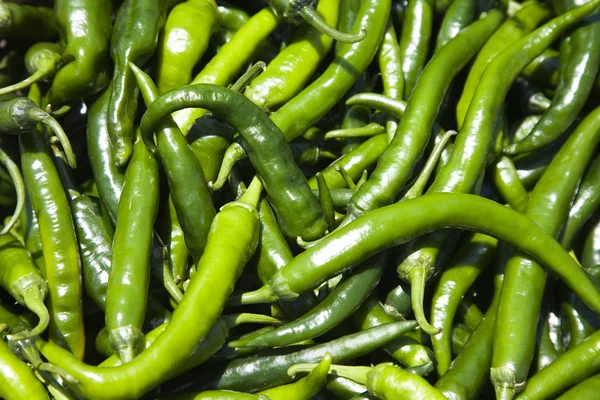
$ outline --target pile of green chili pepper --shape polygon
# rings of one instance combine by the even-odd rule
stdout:
[[[437,400],[592,400],[600,398],[600,0],[21,0],[0,3],[0,399],[80,399]]]

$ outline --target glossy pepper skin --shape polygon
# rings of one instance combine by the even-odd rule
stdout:
[[[563,230],[561,242],[565,248],[570,248],[575,236],[584,224],[600,206],[600,157],[598,155],[590,165],[586,174],[578,190],[577,195],[569,212],[569,216],[566,222]]]
[[[520,10],[502,24],[481,49],[474,61],[464,86],[463,91],[456,107],[456,116],[458,124],[458,129],[462,128],[467,112],[479,83],[486,68],[497,55],[514,43],[533,30],[539,23],[548,18],[549,14],[548,8],[541,3],[537,2],[526,2]]]
[[[357,15],[355,24],[369,31],[369,35],[359,42],[355,43],[344,43],[336,49],[335,59],[321,75],[301,92],[276,111],[270,117],[281,130],[288,142],[295,138],[315,123],[331,110],[335,105],[350,89],[370,64],[377,52],[378,47],[385,32],[385,24],[380,23],[389,17],[391,0],[370,0],[362,3]],[[224,159],[233,158],[228,164],[232,165],[245,156],[245,151],[239,143],[235,142],[227,149]],[[228,175],[229,171],[221,171],[220,175]]]
[[[405,366],[417,369],[424,375],[434,369],[436,362],[434,357],[432,351],[409,335],[404,335],[384,345],[383,350],[396,360]],[[368,329],[377,326],[395,322],[394,318],[388,314],[384,305],[377,299],[375,294],[371,294],[356,312],[351,317],[354,325],[362,330]]]
[[[242,69],[250,60],[256,48],[265,41],[281,21],[268,6],[251,17],[220,50],[208,63],[196,77],[192,80],[191,84],[206,83],[224,86],[230,85]],[[183,133],[187,134],[197,119],[206,114],[206,110],[189,108],[174,113],[173,117]]]
[[[262,199],[258,210],[260,219],[260,234],[256,252],[251,263],[256,265],[257,274],[260,280],[263,284],[267,283],[274,273],[283,267],[294,258],[291,250],[277,223],[276,217],[271,207],[266,199]],[[291,302],[288,301],[279,303],[285,315],[292,319],[299,318],[311,310],[318,304],[316,296],[312,293],[308,293]]]
[[[600,10],[582,21],[581,25],[567,36],[562,42],[560,52],[561,65],[559,71],[558,83],[550,106],[527,137],[520,141],[504,149],[504,153],[513,155],[531,152],[550,143],[563,134],[574,121],[583,108],[591,93],[595,78],[600,68],[600,44],[597,39],[600,35],[600,24],[597,20],[600,16]],[[585,1],[575,0],[565,0],[560,3],[557,12],[564,13],[585,3]]]
[[[599,355],[600,349],[600,332],[596,332],[580,344],[564,353],[551,364],[530,378],[525,386],[524,390],[515,398],[518,400],[529,400],[539,398],[553,398],[569,387],[597,373],[600,369]]]
[[[504,18],[499,10],[491,10],[487,17],[473,24],[458,35],[434,56],[425,69],[407,104],[405,112],[392,141],[379,159],[378,164],[366,183],[359,188],[348,204],[348,213],[345,219],[349,222],[360,215],[391,203],[406,184],[412,175],[415,165],[421,157],[431,134],[434,122],[445,93],[453,78],[477,52]]]
[[[45,268],[45,275],[49,286],[50,340],[66,348],[79,359],[83,358],[85,343],[82,309],[82,295],[81,268],[76,237],[68,201],[58,173],[54,165],[51,152],[41,131],[35,130],[20,137],[21,163],[27,191],[39,225]],[[37,101],[41,101],[41,94],[37,85],[32,85],[29,96]]]
[[[216,85],[198,84],[171,91],[157,98],[149,107],[142,119],[140,127],[143,137],[148,138],[154,131],[159,121],[165,116],[177,110],[189,107],[199,107],[208,109],[234,127],[240,134],[251,161],[264,185],[267,196],[277,215],[283,233],[290,238],[301,237],[305,240],[314,240],[323,236],[327,226],[321,207],[311,191],[305,178],[294,162],[292,154],[281,132],[262,110],[240,94]]]
[[[455,192],[468,193],[472,191],[484,170],[488,157],[493,146],[497,125],[502,112],[502,102],[511,85],[525,66],[560,36],[563,32],[594,10],[596,6],[595,0],[554,19],[518,41],[494,58],[485,70],[470,105],[463,125],[454,143],[454,147],[448,162],[439,172],[427,193],[446,192]],[[434,270],[441,246],[448,235],[448,231],[440,231],[428,235],[418,240],[413,250],[398,267],[398,274],[402,277],[410,278],[410,274],[420,273],[424,269],[426,275],[431,276]],[[453,42],[449,42],[446,47]]]
[[[589,398],[593,398],[597,394],[600,389],[600,374],[597,374],[579,383],[563,394],[556,399],[559,400],[575,400]]]
[[[83,194],[71,199],[71,211],[73,215],[74,224],[79,246],[79,251],[82,264],[83,280],[85,291],[101,310],[105,311],[106,291],[112,259],[112,246],[114,234],[114,227],[102,215],[100,200]]]
[[[4,38],[17,38],[34,40],[39,41],[46,41],[55,39],[58,35],[56,18],[51,8],[43,7],[37,7],[13,3],[3,2],[0,6],[0,36]]]
[[[109,47],[112,31],[111,19],[113,10],[110,0],[57,0],[53,5],[62,42],[64,46],[63,58],[67,63],[55,76],[51,86],[44,99],[44,104],[56,109],[71,102],[94,94],[105,88],[110,79],[110,68]]]
[[[42,276],[30,255],[21,243],[10,233],[0,236],[0,286],[4,289],[20,304],[28,308],[38,315],[39,321],[36,327],[19,335],[22,338],[38,335],[42,334],[47,328],[50,316],[47,309],[44,304],[44,300],[48,292],[48,286],[45,279]]]
[[[446,398],[425,380],[417,375],[412,374],[392,364],[379,364],[373,368],[368,374],[366,383],[369,393],[383,400],[409,400],[413,398],[429,399],[434,400],[442,400]]]
[[[237,359],[218,369],[212,368],[206,380],[199,382],[193,382],[181,387],[181,390],[189,390],[189,386],[202,386],[194,390],[212,388],[232,390],[249,391],[263,390],[272,387],[288,383],[292,380],[286,372],[293,364],[318,362],[329,352],[334,362],[348,361],[362,356],[382,346],[392,340],[413,329],[417,326],[415,321],[398,321],[393,323],[377,327],[357,333],[341,337],[334,340],[307,348],[279,355],[259,355],[252,357]]]
[[[303,89],[331,48],[334,40],[308,25],[303,25],[298,30],[290,44],[284,49],[267,65],[267,69],[251,82],[245,90],[243,94],[260,107],[267,110],[275,110],[287,102]],[[340,8],[340,0],[320,0],[316,9],[328,24],[336,26],[339,20]]]
[[[200,60],[207,48],[212,34],[219,28],[219,14],[216,2],[212,0],[189,0],[175,6],[169,14],[158,44],[158,62],[157,83],[160,93],[188,84],[192,81],[192,70]]]
[[[400,37],[400,49],[402,64],[402,71],[404,79],[404,91],[403,98],[409,99],[416,84],[418,78],[426,62],[428,56],[433,22],[434,6],[432,0],[410,0],[406,9]]]
[[[372,212],[335,231],[300,254],[272,277],[269,284],[256,291],[243,294],[240,299],[249,304],[251,299],[256,303],[272,302],[278,299],[294,299],[300,294],[313,289],[328,279],[348,269],[383,249],[404,243],[418,236],[441,228],[457,227],[487,234],[510,243],[548,267],[592,308],[600,310],[600,295],[585,273],[558,243],[528,218],[515,211],[489,200],[472,195],[434,193],[391,205]],[[428,213],[420,218],[414,218],[419,209],[429,209]],[[400,223],[413,215],[410,226]],[[353,246],[357,239],[362,241],[360,246]]]
[[[195,260],[199,259],[205,247],[212,220],[216,214],[211,196],[201,166],[180,130],[171,118],[164,118],[156,132],[156,150],[167,176],[172,199],[188,250]],[[148,107],[158,96],[158,90],[148,75],[133,64],[130,64],[142,93],[145,102]]]
[[[87,132],[86,139],[89,158],[93,175],[97,186],[100,199],[106,208],[113,222],[116,223],[118,212],[118,206],[124,182],[125,168],[117,167],[113,147],[109,136],[107,115],[111,92],[110,86],[99,96],[91,106],[88,113]]]
[[[272,347],[289,345],[319,336],[338,325],[350,316],[365,300],[378,283],[383,270],[383,264],[380,256],[367,261],[349,276],[337,285],[335,289],[321,302],[303,316],[291,322],[264,333],[259,332],[247,335],[243,338],[230,343],[229,347]]]
[[[500,399],[511,399],[526,379],[535,350],[535,334],[545,286],[546,272],[540,265],[526,255],[517,252],[509,259],[506,269],[504,285],[499,305],[495,334],[494,353],[491,374],[492,382]],[[600,139],[600,107],[587,116],[557,154],[532,192],[525,214],[551,235],[557,236],[568,215],[569,209],[579,183],[592,156],[595,147]],[[517,315],[514,310],[521,310]]]
[[[114,236],[111,269],[106,296],[106,325],[109,331],[109,341],[112,347],[120,356],[123,362],[129,362],[143,347],[143,335],[141,331],[146,309],[149,282],[154,220],[157,216],[159,196],[159,181],[158,160],[147,149],[142,139],[138,136],[131,161],[128,165],[123,190],[119,202],[119,213]]]
[[[175,310],[169,323],[164,331],[152,345],[130,362],[121,366],[112,368],[98,368],[83,364],[59,348],[40,341],[36,345],[49,362],[63,369],[76,380],[72,383],[77,391],[86,397],[100,399],[135,399],[172,377],[182,363],[192,355],[198,344],[209,333],[221,314],[227,297],[232,293],[234,285],[254,251],[258,240],[258,214],[256,210],[260,194],[260,187],[250,187],[247,192],[248,196],[224,206],[213,221],[206,249],[197,266],[197,270],[187,287],[186,294]],[[197,312],[197,304],[211,304],[201,313]],[[223,258],[223,254],[228,254],[228,258]],[[190,325],[196,328],[190,330]]]
[[[436,51],[438,50],[461,31],[473,22],[476,6],[476,2],[472,0],[454,0],[450,5],[450,6],[444,15],[437,37],[435,47]]]
[[[439,333],[432,336],[432,343],[437,362],[437,370],[440,376],[444,375],[450,366],[452,360],[451,349],[452,325],[461,300],[476,279],[493,261],[497,244],[497,240],[489,236],[477,233],[471,233],[463,242],[454,254],[448,266],[441,275],[433,295],[431,310],[431,319],[433,326],[442,329]]]
[[[111,87],[111,95],[108,107],[108,114],[107,125],[114,151],[115,161],[118,166],[125,166],[132,153],[134,138],[134,115],[137,107],[138,91],[135,79],[129,68],[130,62],[140,66],[144,65],[153,54],[157,46],[159,34],[163,27],[170,8],[182,0],[126,0],[117,13],[110,45],[110,53],[114,63],[114,69]]]

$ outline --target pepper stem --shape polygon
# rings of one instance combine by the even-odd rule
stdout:
[[[6,235],[15,225],[17,223],[24,208],[26,194],[25,193],[25,187],[23,179],[18,166],[14,162],[1,148],[0,151],[0,162],[8,171],[16,192],[17,201],[14,213],[10,218],[0,233],[0,235]]]
[[[260,200],[260,196],[263,188],[261,181],[255,176],[251,182],[249,186],[245,192],[237,201],[238,202],[250,205],[258,209],[258,204]]]
[[[332,375],[349,379],[360,384],[365,385],[367,381],[367,375],[372,369],[371,367],[338,365],[332,364],[329,370],[329,374]],[[287,372],[290,377],[294,377],[297,373],[306,372],[310,373],[320,364],[313,363],[308,363],[306,364],[296,364],[289,368]]]
[[[457,131],[450,130],[445,132],[438,143],[434,147],[426,163],[414,184],[403,197],[402,200],[410,200],[422,195],[423,191],[433,172],[447,144],[451,137],[457,134]]]
[[[227,306],[235,306],[255,304],[272,303],[278,300],[268,284],[254,291],[248,292],[238,295],[231,296],[227,301]]]
[[[17,83],[4,87],[0,89],[0,95],[4,95],[19,90],[24,89],[35,83],[41,79],[48,75],[48,71],[39,70],[34,73],[27,78]]]
[[[230,173],[233,167],[237,162],[245,157],[246,153],[242,146],[238,143],[234,141],[227,149],[224,155],[223,159],[217,178],[215,182],[209,182],[208,185],[211,190],[216,191],[221,189],[227,181]]]
[[[336,129],[328,132],[324,135],[324,139],[343,138],[366,137],[371,137],[385,132],[385,128],[381,125],[377,123],[373,122],[361,127],[341,129]]]
[[[235,314],[225,315],[221,317],[222,323],[228,330],[239,325],[248,323],[255,324],[261,324],[276,325],[284,323],[282,320],[269,316],[260,314],[246,313]]]
[[[303,20],[318,31],[332,38],[337,41],[345,43],[353,43],[358,42],[364,39],[366,35],[366,29],[361,29],[360,33],[352,34],[342,32],[328,25],[318,13],[315,9],[309,6],[307,6],[300,9],[299,13]]]
[[[164,247],[162,252],[163,260],[163,274],[164,284],[165,288],[173,300],[178,304],[182,301],[183,297],[183,293],[176,283],[171,270],[170,264],[171,260],[169,255],[169,251],[167,247]]]
[[[24,297],[25,306],[30,310],[37,315],[39,319],[38,324],[34,328],[29,331],[25,331],[20,334],[14,336],[26,335],[22,337],[31,337],[35,336],[40,335],[45,331],[49,323],[49,313],[47,308],[44,303],[42,298],[40,292],[36,290],[36,291],[27,293]]]
[[[426,278],[425,268],[415,264],[408,273],[408,279],[411,284],[411,301],[415,319],[423,331],[430,335],[436,335],[442,330],[433,326],[426,320],[423,304],[424,298],[424,293]]]
[[[319,200],[327,221],[330,232],[335,228],[335,212],[332,199],[331,194],[325,179],[321,173],[317,171],[316,177],[319,193]]]
[[[76,159],[69,140],[66,134],[60,124],[49,114],[42,110],[38,108],[33,108],[29,110],[31,117],[39,120],[39,122],[47,126],[56,136],[61,144],[67,160],[68,165],[74,170],[77,166]]]
[[[262,61],[258,61],[258,62],[251,66],[230,88],[232,90],[241,93],[252,81],[254,79],[262,73],[267,67],[266,63]]]

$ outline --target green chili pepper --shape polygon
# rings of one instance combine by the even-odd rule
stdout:
[[[365,300],[378,283],[382,273],[383,267],[380,257],[367,261],[356,271],[337,285],[335,289],[320,303],[305,315],[292,322],[267,332],[247,335],[242,339],[228,343],[230,347],[267,347],[284,346],[316,337],[323,334],[336,326],[349,317]]]
[[[299,28],[291,43],[277,55],[277,57],[268,64],[267,69],[246,88],[244,95],[262,108],[268,110],[276,109],[284,104],[303,89],[331,48],[333,42],[332,38],[307,25]],[[320,0],[316,10],[323,18],[328,25],[336,26],[339,18],[340,0]]]
[[[330,376],[327,383],[326,388],[327,392],[332,393],[335,397],[339,399],[346,400],[351,399],[367,391],[366,387],[355,382],[349,379],[341,377],[336,377]]]
[[[347,92],[366,69],[374,57],[385,31],[385,25],[379,22],[388,19],[390,10],[390,0],[370,0],[361,4],[355,23],[369,31],[369,35],[365,39],[353,44],[343,44],[337,49],[334,61],[318,78],[271,116],[272,120],[282,131],[287,141],[291,141],[325,115],[343,96]],[[228,149],[224,157],[224,165],[229,168],[246,154],[240,143],[234,142]],[[229,170],[222,167],[219,176],[225,176],[229,175]]]
[[[169,14],[159,42],[158,53],[158,62],[157,83],[160,93],[188,84],[192,81],[192,70],[202,57],[208,46],[210,37],[219,28],[219,14],[215,0],[189,0],[174,7]]]
[[[211,196],[200,165],[186,140],[170,117],[162,120],[156,134],[157,141],[156,150],[167,175],[172,200],[183,232],[187,247],[195,260],[199,259],[206,245],[206,241],[215,212]],[[158,98],[158,91],[150,77],[133,64],[129,63],[137,81],[147,106]]]
[[[239,72],[248,62],[256,49],[272,32],[280,23],[279,19],[270,8],[265,8],[251,17],[249,21],[240,28],[229,42],[223,46],[213,58],[192,81],[191,84],[208,83],[217,85],[226,86],[231,83]],[[188,108],[174,113],[173,118],[185,135],[197,119],[207,113],[204,109]]]
[[[386,30],[379,49],[378,56],[378,62],[382,80],[383,88],[383,94],[397,100],[403,100],[404,90],[404,76],[402,72],[402,56],[398,41],[391,16],[388,19]],[[386,123],[386,129],[390,142],[397,129],[398,122],[393,116],[387,116]]]
[[[476,90],[486,68],[496,56],[530,32],[534,30],[537,25],[549,17],[549,11],[547,7],[541,3],[534,1],[526,2],[521,9],[514,15],[504,22],[481,49],[474,61],[464,86],[463,91],[456,108],[456,114],[459,130],[463,125],[467,111],[473,99]]]
[[[111,269],[106,296],[106,325],[109,331],[109,341],[115,352],[119,354],[123,362],[130,362],[143,347],[143,336],[141,329],[146,309],[154,221],[158,210],[159,190],[158,162],[148,150],[139,136],[134,146],[134,152],[125,175],[125,181],[119,203],[119,211],[113,244],[113,252]]]
[[[250,18],[247,13],[243,10],[239,8],[233,7],[231,5],[223,6],[221,5],[217,7],[220,14],[221,26],[223,27],[221,28],[232,31],[236,31],[240,29],[248,20]]]
[[[108,106],[107,125],[114,151],[115,162],[119,166],[125,166],[131,155],[135,138],[133,122],[137,106],[138,90],[133,74],[128,67],[130,62],[142,67],[153,54],[157,46],[158,36],[164,25],[166,19],[166,15],[172,6],[181,0],[126,0],[119,10],[116,17],[113,34],[111,40],[110,52],[115,65],[111,88],[112,92]]]
[[[130,362],[119,367],[111,368],[96,368],[81,363],[56,346],[40,341],[36,345],[49,362],[68,373],[64,378],[69,380],[76,390],[86,397],[101,399],[120,398],[137,398],[171,377],[192,353],[200,341],[209,333],[222,311],[226,299],[231,293],[235,283],[255,249],[258,238],[258,214],[255,208],[260,196],[260,184],[256,181],[255,186],[251,185],[245,195],[238,201],[225,205],[213,220],[206,249],[188,286],[184,297],[175,310],[167,327],[151,347],[147,349]],[[202,313],[197,313],[197,304],[210,304],[212,306],[204,309]],[[222,257],[224,253],[229,255],[226,260]],[[189,326],[195,327],[191,332]]]
[[[569,387],[597,373],[600,369],[600,364],[598,354],[600,347],[600,332],[596,332],[579,345],[569,350],[563,354],[554,362],[541,371],[529,378],[524,390],[515,398],[519,400],[524,400],[538,398],[553,398]]]
[[[268,0],[267,2],[278,16],[287,21],[296,25],[304,21],[318,31],[338,41],[346,43],[353,43],[358,42],[364,39],[367,32],[363,29],[358,33],[351,34],[341,32],[330,26],[324,18],[320,15],[319,10],[315,10],[312,6],[315,2],[312,0]]]
[[[118,211],[118,207],[124,181],[124,169],[117,167],[115,161],[113,149],[108,132],[108,126],[107,115],[111,92],[110,86],[94,103],[90,108],[88,115],[87,138],[88,157],[90,162],[95,181],[97,185],[99,196],[111,217],[114,223],[116,223]]]
[[[356,193],[348,204],[348,213],[346,218],[348,222],[365,213],[392,202],[411,176],[415,165],[421,156],[430,136],[434,121],[446,90],[452,79],[476,53],[501,22],[503,18],[502,13],[493,9],[487,17],[473,24],[462,32],[435,55],[423,72],[420,80],[407,104],[406,109],[393,140],[379,159],[377,167],[366,182]]]
[[[274,273],[278,270],[282,268],[293,259],[293,255],[286,241],[277,224],[276,218],[271,207],[266,199],[262,199],[259,208],[260,226],[260,232],[257,250],[253,258],[259,278],[263,284],[267,283]],[[316,298],[313,293],[308,293],[291,302],[281,302],[280,304],[285,314],[294,319],[300,317],[314,308],[317,304]]]
[[[404,98],[409,100],[415,86],[418,78],[425,64],[428,57],[433,20],[433,1],[427,0],[412,0],[408,2],[402,26],[402,32],[400,36],[400,50],[402,62],[402,67],[404,83]]]
[[[403,202],[377,210],[334,232],[301,254],[279,271],[271,278],[270,283],[255,291],[231,299],[231,303],[241,302],[246,304],[272,302],[278,299],[293,299],[300,294],[315,288],[329,278],[363,261],[371,255],[388,247],[403,243],[417,236],[442,227],[461,227],[490,235],[509,242],[542,262],[553,270],[579,296],[594,308],[598,301],[595,289],[585,274],[555,240],[520,214],[490,201],[472,195],[430,194],[412,200]],[[413,215],[418,207],[429,207],[436,204],[424,218],[411,218],[412,224],[401,229],[399,222],[408,215]],[[340,243],[354,243],[357,237],[361,237],[361,246],[340,247]],[[518,231],[522,233],[529,232],[526,240],[513,234]],[[557,257],[564,258],[563,263],[559,265]],[[487,218],[479,218],[485,213]],[[532,238],[533,234],[542,236]],[[497,224],[501,220],[504,224]],[[552,253],[554,257],[548,257]]]
[[[390,342],[383,346],[383,350],[397,361],[408,367],[419,367],[424,375],[435,367],[435,359],[431,350],[424,346],[408,335],[404,335]],[[394,322],[394,318],[387,313],[385,307],[378,300],[376,296],[372,294],[352,316],[353,324],[363,330],[369,329],[373,327]]]
[[[299,363],[319,362],[327,353],[331,354],[334,362],[341,362],[365,355],[418,326],[415,321],[401,321],[380,326],[361,332],[339,338],[332,341],[282,355],[261,355],[232,361],[215,371],[214,367],[205,381],[188,383],[191,387],[201,385],[200,389],[213,388],[232,390],[254,391],[261,390],[292,382],[286,371],[293,365]],[[189,390],[188,387],[183,386],[180,390]]]
[[[251,323],[264,324],[277,324],[282,322],[278,319],[262,315],[243,313],[241,314],[222,315],[204,338],[200,341],[189,358],[181,365],[177,366],[176,374],[183,373],[205,362],[217,351],[223,346],[231,330],[235,327],[241,324]],[[165,330],[168,324],[163,323],[145,335],[145,347],[148,349]],[[99,365],[101,367],[115,367],[122,364],[117,355],[113,354]]]
[[[576,234],[586,221],[596,210],[600,205],[600,156],[597,156],[591,164],[578,190],[577,195],[569,212],[569,216],[564,227],[561,242],[565,248],[570,248]]]
[[[79,359],[83,359],[85,337],[83,326],[82,303],[82,289],[79,256],[76,235],[74,231],[68,200],[61,183],[60,177],[54,165],[51,152],[41,131],[34,130],[19,137],[21,152],[21,163],[24,179],[31,204],[38,221],[45,265],[45,276],[48,282],[49,294],[50,328],[50,340],[68,349]],[[31,87],[29,97],[41,102],[41,93],[35,83]]]
[[[483,172],[495,135],[497,124],[501,119],[502,101],[511,85],[525,65],[552,43],[562,32],[595,9],[593,1],[554,19],[518,41],[494,58],[485,70],[479,83],[461,129],[456,138],[451,156],[447,164],[443,167],[430,187],[427,193],[444,192],[471,192]],[[422,291],[421,284],[415,285],[417,281],[424,283],[433,272],[441,246],[448,235],[449,231],[445,230],[430,234],[419,240],[411,252],[397,269],[399,275],[411,281],[413,290]],[[473,24],[445,46],[447,47],[476,24]],[[433,334],[438,333],[429,326],[426,331]]]
[[[403,370],[391,363],[384,363],[371,367],[354,367],[339,365],[332,365],[329,372],[339,376],[347,377],[366,386],[370,394],[382,400],[407,400],[417,398],[423,399],[440,400],[446,399],[442,394],[433,387],[424,379],[419,376]],[[294,374],[301,371],[312,371],[314,368],[314,364],[298,364],[291,367],[288,371],[289,374]]]
[[[435,386],[445,397],[459,400],[476,399],[484,384],[492,361],[492,345],[494,337],[494,326],[496,321],[497,309],[503,282],[504,266],[498,266],[494,279],[494,293],[493,300],[483,320],[477,327],[462,350],[442,377],[436,382]]]
[[[445,14],[439,29],[435,46],[435,50],[437,51],[458,34],[462,30],[472,23],[473,19],[474,19],[477,2],[473,0],[453,0]]]
[[[20,304],[25,306],[36,314],[39,319],[37,326],[30,331],[22,332],[18,337],[23,338],[42,334],[46,330],[49,320],[49,314],[44,302],[45,297],[48,292],[48,285],[38,270],[33,260],[30,255],[20,242],[10,233],[0,236],[0,276],[0,285]]]
[[[557,50],[551,49],[547,49],[537,57],[523,70],[522,75],[540,87],[548,87],[553,88],[557,86],[559,73],[560,54]]]
[[[35,400],[44,400],[49,398],[45,388],[42,384],[36,377],[31,369],[22,361],[15,356],[4,341],[0,339],[0,395],[3,399],[10,400],[16,400],[25,398]],[[8,327],[6,324],[0,324],[0,329]]]
[[[499,306],[495,337],[493,361],[491,375],[499,399],[511,399],[526,379],[535,348],[535,332],[543,295],[546,272],[540,265],[521,253],[517,253],[512,256],[507,265],[505,282]],[[586,117],[555,157],[533,191],[525,214],[551,235],[556,236],[565,220],[578,184],[593,153],[593,149],[600,139],[600,107]]]
[[[63,59],[69,63],[59,71],[54,78],[52,85],[44,99],[44,104],[49,104],[54,109],[73,101],[96,93],[103,89],[108,83],[110,78],[109,71],[110,67],[109,48],[112,31],[111,21],[112,13],[112,6],[110,0],[56,0],[54,9],[62,41],[65,46],[63,53]]]
[[[503,199],[514,209],[520,212],[524,212],[529,201],[529,195],[519,178],[518,172],[513,162],[510,158],[503,156],[494,164],[493,171],[493,178],[495,185]]]
[[[567,391],[557,398],[557,400],[576,400],[580,399],[593,398],[597,394],[600,389],[600,374],[597,374],[579,383]]]
[[[2,87],[0,90],[1,95],[24,89],[34,83],[42,80],[46,80],[54,76],[61,67],[63,63],[62,52],[59,46],[53,43],[43,42],[34,44],[25,55],[25,63],[30,76],[26,79],[12,85]]]
[[[57,37],[57,27],[56,18],[51,8],[43,7],[37,7],[13,3],[9,3],[3,2],[0,6],[0,36],[4,38],[14,38],[34,40],[51,40]]]
[[[201,107],[209,109],[216,115],[229,123],[239,132],[250,156],[251,161],[264,185],[267,196],[277,215],[283,233],[290,238],[301,237],[306,240],[319,239],[325,232],[327,225],[320,206],[310,190],[306,180],[296,165],[285,139],[273,122],[255,105],[242,95],[219,86],[206,84],[196,84],[177,90],[173,90],[157,98],[149,107],[143,117],[140,125],[143,137],[148,138],[154,130],[158,122],[165,116],[177,110],[189,107]],[[146,143],[153,148],[153,143]]]
[[[465,239],[454,254],[449,266],[441,275],[432,299],[431,314],[432,324],[442,331],[432,337],[433,349],[438,362],[437,369],[440,376],[444,375],[450,366],[451,360],[451,348],[452,324],[461,300],[476,279],[492,262],[495,252],[497,240],[487,235],[472,233]]]
[[[272,400],[300,400],[309,399],[318,394],[323,388],[327,382],[328,372],[332,362],[332,356],[328,352],[323,358],[315,369],[314,369],[305,377],[296,382],[286,385],[276,387],[262,391],[258,393],[267,396]]]
[[[38,124],[43,124],[52,130],[59,140],[66,154],[69,164],[72,168],[76,167],[75,157],[68,138],[59,123],[51,116],[36,106],[35,102],[27,98],[19,97],[11,100],[0,102],[0,134],[16,134],[18,135],[35,130]]]
[[[600,265],[600,220],[595,222],[585,240],[584,245],[582,252],[581,261],[582,265],[586,270],[590,271],[594,268]]]
[[[597,11],[595,14],[584,20],[579,28],[572,31],[563,41],[561,45],[561,64],[557,86],[550,106],[528,136],[521,141],[513,144],[504,149],[504,153],[513,155],[530,152],[546,145],[562,135],[574,121],[583,108],[591,93],[594,81],[600,67],[600,44],[596,39],[600,34],[600,23],[595,22],[600,15]],[[586,3],[578,0],[565,0],[561,5],[561,12],[565,12]]]
[[[25,185],[18,165],[0,148],[0,163],[8,170],[11,185],[16,195],[16,203],[14,212],[5,222],[5,226],[0,232],[0,236],[9,232],[18,224],[26,202]]]

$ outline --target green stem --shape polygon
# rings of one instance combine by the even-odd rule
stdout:
[[[457,131],[450,130],[445,132],[438,143],[434,147],[425,165],[421,171],[417,179],[407,193],[403,196],[402,200],[409,200],[417,197],[421,195],[435,168],[447,144],[451,137],[457,134]]]
[[[228,177],[234,165],[240,160],[246,157],[246,153],[242,146],[238,143],[234,142],[228,147],[226,151],[220,168],[215,182],[209,182],[208,186],[214,191],[220,190],[228,180]]]
[[[25,187],[23,179],[18,166],[1,148],[0,151],[0,163],[3,164],[8,171],[11,179],[15,188],[17,200],[15,211],[0,233],[0,235],[6,235],[15,225],[17,223],[24,208],[26,194],[25,193]]]
[[[360,33],[354,34],[343,33],[332,27],[327,24],[314,8],[307,6],[302,8],[301,8],[299,12],[302,19],[311,26],[320,32],[332,38],[337,41],[347,43],[353,43],[358,42],[364,39],[366,35],[366,29],[361,29]]]
[[[69,140],[66,134],[60,124],[49,114],[42,110],[38,108],[32,108],[29,112],[32,118],[35,118],[39,120],[39,122],[47,126],[56,136],[61,144],[67,160],[68,165],[74,170],[77,166],[76,159]]]
[[[411,284],[411,302],[415,318],[422,330],[428,334],[433,335],[437,334],[442,330],[431,325],[426,319],[423,306],[425,286],[427,278],[425,271],[425,267],[417,265],[412,267],[408,273],[408,278]]]
[[[17,83],[7,86],[0,88],[0,95],[3,95],[14,92],[18,90],[24,89],[42,79],[48,75],[49,71],[43,71],[39,70],[41,71],[37,71],[27,78]]]
[[[371,371],[372,367],[336,365],[334,364],[330,366],[329,374],[349,379],[359,384],[366,385],[367,379],[367,374]],[[310,372],[320,364],[308,363],[306,364],[298,364],[294,365],[288,369],[288,375],[292,377],[301,372]]]
[[[266,69],[266,63],[262,61],[259,61],[253,65],[229,88],[234,91],[241,92],[258,76]]]

